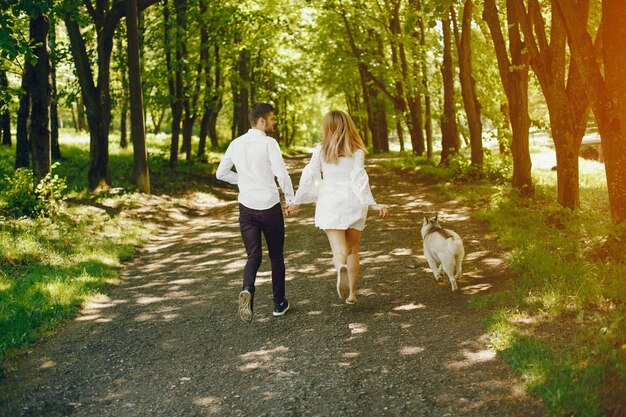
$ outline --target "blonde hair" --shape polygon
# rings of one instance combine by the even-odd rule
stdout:
[[[323,117],[321,149],[321,155],[324,161],[328,163],[337,163],[340,157],[350,157],[357,149],[361,149],[366,155],[368,153],[366,148],[351,117],[345,112],[338,110],[332,110]]]

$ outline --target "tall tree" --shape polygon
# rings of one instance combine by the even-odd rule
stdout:
[[[462,15],[461,32],[460,36],[453,5],[451,8],[451,13],[454,27],[456,47],[458,52],[459,70],[459,74],[462,96],[470,134],[471,162],[474,167],[482,168],[483,162],[482,126],[481,117],[481,106],[477,97],[475,85],[476,83],[472,73],[472,48],[471,43],[472,29],[471,27],[473,4],[472,0],[465,0]]]
[[[485,0],[484,4],[483,17],[488,25],[495,48],[500,76],[508,101],[509,119],[512,130],[512,136],[511,149],[513,161],[513,167],[512,186],[517,189],[524,195],[531,195],[535,192],[531,174],[531,163],[529,145],[529,133],[530,119],[528,113],[528,88],[529,56],[525,45],[520,34],[519,19],[512,0],[508,0],[506,9],[509,47],[508,51],[502,31],[499,13],[494,0]]]
[[[49,18],[39,10],[30,20],[30,40],[37,60],[32,70],[30,90],[32,107],[31,115],[30,136],[32,155],[32,168],[35,181],[38,182],[50,172],[51,160],[50,110],[51,90],[52,90],[50,57],[48,47]]]
[[[626,47],[626,9],[622,0],[602,0],[602,18],[599,31],[602,38],[602,47],[601,60],[597,60],[591,35],[588,30],[588,15],[586,11],[588,0],[568,1],[554,0],[554,10],[564,21],[568,37],[568,42],[573,60],[583,80],[600,132],[605,160],[605,167],[612,221],[617,225],[626,221],[626,141],[626,69]]]
[[[174,166],[177,162],[178,158],[178,146],[180,134],[182,113],[183,109],[183,87],[182,68],[181,64],[183,56],[182,47],[180,40],[182,29],[178,29],[183,18],[179,10],[181,6],[179,2],[175,2],[175,6],[178,5],[176,11],[176,26],[172,26],[170,16],[170,12],[168,4],[168,0],[165,0],[163,5],[164,21],[164,38],[166,59],[166,63],[168,70],[168,86],[170,94],[170,104],[172,117],[171,126],[170,161],[170,166]],[[171,54],[173,48],[175,57],[173,60]],[[173,33],[173,44],[171,37]]]
[[[460,148],[460,141],[456,118],[454,84],[454,72],[452,58],[452,43],[450,29],[450,21],[449,12],[445,10],[442,19],[443,45],[443,58],[442,67],[443,87],[444,91],[443,96],[443,106],[444,106],[441,125],[442,135],[442,148],[440,164],[445,165],[449,162],[450,155],[458,154]]]
[[[8,92],[8,87],[9,87],[7,74],[5,69],[0,65],[0,133],[2,137],[2,144],[8,146],[12,146],[11,138],[10,123],[9,100],[10,96]]]
[[[421,54],[420,59],[420,65],[422,69],[422,85],[424,97],[424,128],[426,136],[426,150],[428,159],[432,159],[433,149],[432,116],[431,105],[431,98],[428,85],[428,72],[427,68],[429,67],[427,55],[426,42],[426,35],[423,12],[422,11],[421,0],[417,0],[416,6],[418,14],[417,16],[420,33],[420,50]]]
[[[249,129],[248,113],[250,102],[250,71],[251,51],[245,46],[241,46],[237,61],[235,66],[236,70],[231,77],[231,83],[233,99],[233,112],[232,135],[233,138],[244,134]],[[241,42],[240,38],[237,43]]]
[[[82,94],[86,107],[90,133],[90,150],[88,175],[89,189],[94,190],[111,187],[109,164],[108,137],[111,119],[110,69],[113,40],[115,29],[121,18],[125,15],[126,3],[122,1],[117,1],[110,4],[106,1],[96,1],[94,6],[89,0],[82,3],[84,7],[89,25],[93,25],[93,31],[96,35],[96,58],[97,78],[94,78],[88,45],[80,25],[86,21],[79,3],[73,0],[64,0],[63,4],[64,14],[64,19],[70,41],[72,54]],[[142,10],[158,1],[156,0],[138,0],[138,9]]]
[[[32,78],[33,67],[30,60],[26,58],[21,82],[21,97],[20,97],[16,123],[16,152],[15,169],[29,167],[30,163],[30,144],[28,131],[29,119],[30,119]]]
[[[515,0],[516,12],[521,17],[520,22],[530,59],[531,66],[537,77],[548,107],[552,137],[555,144],[557,163],[557,200],[560,205],[573,209],[578,208],[580,203],[578,156],[581,142],[586,129],[589,109],[589,102],[586,96],[582,79],[575,60],[568,63],[566,56],[566,33],[564,23],[559,13],[551,13],[551,22],[549,31],[547,31],[539,0],[529,0],[527,10],[522,0]],[[589,11],[589,2],[581,5],[581,11],[585,22]]]
[[[374,86],[380,88],[382,83],[374,78],[373,74],[368,68],[366,61],[363,56],[363,51],[357,44],[353,27],[348,18],[348,13],[341,8],[338,12],[344,24],[350,47],[353,56],[357,61],[364,101],[368,115],[368,126],[372,134],[372,142],[374,153],[381,152],[388,150],[388,132],[386,120],[386,107],[384,101],[379,95],[377,90]],[[394,107],[400,108],[400,114],[404,117],[405,104],[404,100],[399,97],[395,97]],[[384,94],[393,96],[385,87]],[[369,35],[372,36],[370,30]]]
[[[57,80],[57,71],[58,55],[56,37],[56,19],[55,12],[52,10],[49,16],[50,21],[49,40],[50,53],[51,71],[51,88],[50,111],[51,150],[51,156],[53,160],[61,160],[62,158],[59,141],[59,126],[58,103]]]
[[[126,0],[126,18],[128,49],[129,81],[131,116],[131,136],[133,143],[134,166],[136,187],[142,192],[150,194],[150,184],[148,166],[145,127],[143,101],[143,93],[141,79],[141,72],[139,38],[138,27],[138,17],[137,0]]]

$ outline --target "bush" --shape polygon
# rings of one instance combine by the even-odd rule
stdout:
[[[26,217],[49,216],[57,213],[64,199],[63,193],[66,188],[66,183],[64,178],[52,174],[52,169],[59,165],[57,163],[51,166],[51,172],[46,175],[36,186],[34,183],[34,178],[32,170],[23,168],[16,169],[12,176],[5,176],[5,180],[6,188],[0,194],[0,199],[4,200],[4,204],[0,207],[0,211],[8,217],[18,218],[26,216]]]
[[[453,180],[473,182],[481,180],[484,180],[490,183],[503,184],[510,182],[512,174],[512,164],[509,158],[500,154],[492,154],[488,149],[484,149],[483,168],[478,168],[472,165],[468,157],[461,154],[452,155],[449,162],[448,167]]]

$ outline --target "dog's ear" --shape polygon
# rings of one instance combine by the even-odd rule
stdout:
[[[428,220],[427,217],[424,217],[423,220],[423,226],[425,226],[428,224]]]
[[[434,220],[433,218],[434,223],[438,223],[438,213],[437,213],[434,218]]]

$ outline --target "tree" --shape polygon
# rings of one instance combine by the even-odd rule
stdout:
[[[568,43],[574,63],[582,79],[596,119],[602,140],[603,151],[605,156],[605,167],[612,221],[617,225],[626,221],[626,139],[626,67],[626,47],[626,8],[621,0],[602,0],[602,17],[599,31],[602,38],[602,46],[601,59],[596,59],[592,38],[588,30],[588,0],[568,1],[554,0],[554,11],[563,19],[568,37]]]
[[[470,134],[471,162],[474,167],[482,168],[483,162],[482,130],[481,113],[481,106],[478,100],[475,87],[476,83],[472,73],[471,21],[472,17],[473,4],[472,0],[465,0],[462,16],[462,24],[460,37],[453,6],[451,6],[451,12],[455,35],[455,40],[457,48],[459,60],[459,75],[461,86],[461,91]]]
[[[454,87],[454,73],[452,59],[451,44],[450,23],[449,12],[446,10],[443,14],[442,20],[443,42],[443,61],[441,70],[442,72],[444,93],[443,98],[444,107],[441,124],[442,138],[442,148],[440,164],[445,165],[449,162],[450,156],[459,152],[460,148],[460,141],[456,119]]]
[[[571,60],[568,66],[566,55],[566,34],[563,20],[558,13],[552,13],[548,39],[544,20],[538,0],[529,0],[527,10],[522,0],[515,0],[516,13],[520,16],[520,21],[533,70],[536,74],[548,107],[552,137],[555,144],[557,163],[557,202],[563,206],[572,209],[579,208],[579,180],[578,157],[581,141],[586,129],[589,109],[589,102],[586,96],[576,61]],[[588,2],[584,13],[588,14]]]
[[[12,145],[11,139],[9,103],[10,96],[8,92],[8,79],[6,71],[3,67],[0,66],[0,134],[2,137],[2,144],[8,146]]]
[[[180,132],[183,107],[183,88],[182,71],[180,65],[182,58],[181,44],[179,40],[179,32],[176,28],[172,29],[172,25],[170,22],[170,12],[168,4],[168,0],[165,0],[163,5],[164,21],[164,39],[166,59],[166,63],[168,71],[168,86],[170,94],[170,105],[172,118],[171,127],[170,160],[169,161],[171,167],[176,165],[178,158],[178,147]],[[178,27],[181,19],[177,8],[176,18]],[[172,47],[171,33],[174,35],[174,46]],[[175,60],[172,59],[171,52],[174,48]]]
[[[90,147],[88,177],[89,189],[94,190],[108,188],[111,184],[109,166],[108,139],[111,117],[110,68],[113,39],[115,29],[120,20],[125,14],[125,1],[121,0],[116,1],[110,5],[104,1],[97,1],[94,5],[88,1],[82,3],[86,12],[85,16],[79,3],[74,0],[64,0],[63,4],[64,20],[70,41],[72,54],[82,94],[86,107],[90,133]],[[93,25],[96,36],[95,55],[97,59],[94,64],[91,60],[86,39],[80,25]],[[138,0],[138,9],[142,10],[157,2],[157,0]],[[97,83],[92,72],[92,66],[97,67]]]
[[[15,169],[29,167],[30,163],[30,145],[28,131],[28,124],[30,116],[31,88],[31,76],[33,69],[29,59],[25,59],[21,83],[21,97],[20,97],[16,123],[16,152]]]
[[[141,79],[140,51],[139,44],[137,0],[127,0],[126,19],[128,47],[129,81],[131,116],[131,137],[133,142],[133,146],[135,181],[138,188],[141,192],[150,193],[150,184],[148,166],[143,101],[143,95]]]
[[[512,186],[517,189],[524,195],[531,195],[535,192],[531,174],[531,163],[529,147],[529,133],[530,119],[528,115],[528,82],[529,58],[525,44],[522,40],[519,25],[519,18],[515,11],[513,0],[508,0],[506,9],[509,46],[508,52],[502,31],[499,14],[494,0],[485,0],[484,4],[483,17],[488,24],[496,52],[500,76],[508,101],[509,119],[512,130],[511,150],[513,159],[513,169]]]
[[[424,126],[426,137],[426,150],[428,159],[432,159],[433,149],[432,116],[431,105],[431,98],[428,85],[428,64],[426,42],[426,34],[421,4],[421,0],[417,0],[416,6],[418,13],[418,23],[420,31],[420,64],[422,71],[422,85],[424,96]]]
[[[52,11],[49,16],[50,20],[49,40],[51,69],[51,81],[50,116],[51,146],[51,156],[53,160],[61,160],[62,158],[59,141],[59,126],[58,103],[57,80],[56,67],[57,69],[58,58],[56,36],[56,17],[54,11]]]
[[[47,39],[50,26],[48,16],[38,10],[30,20],[30,40],[37,60],[32,69],[30,81],[31,111],[30,137],[32,156],[32,165],[34,178],[37,183],[50,172],[51,160],[50,108],[52,86],[50,58]]]

